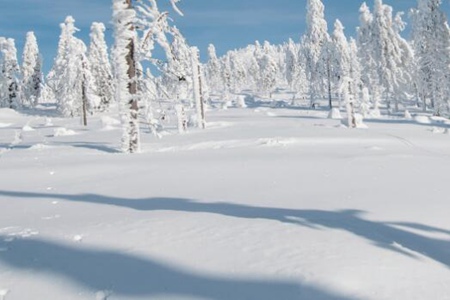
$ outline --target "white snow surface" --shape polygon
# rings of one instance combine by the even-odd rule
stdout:
[[[206,130],[190,129],[187,134],[179,135],[175,127],[169,129],[161,140],[143,130],[142,153],[133,155],[119,154],[121,131],[103,129],[116,124],[103,116],[91,117],[87,128],[81,127],[79,119],[63,119],[52,116],[52,128],[47,125],[48,116],[23,114],[0,108],[1,121],[11,125],[0,128],[0,299],[11,300],[49,299],[67,300],[94,299],[124,300],[145,299],[285,300],[296,299],[409,299],[450,299],[450,209],[448,176],[450,167],[450,135],[437,133],[434,128],[448,129],[450,123],[444,119],[436,121],[426,116],[409,120],[398,117],[383,117],[365,120],[368,129],[350,129],[340,126],[340,120],[327,119],[327,112],[283,108],[210,110],[207,119],[213,125]],[[55,135],[55,128],[64,128],[78,135]],[[22,130],[26,125],[35,131]]]

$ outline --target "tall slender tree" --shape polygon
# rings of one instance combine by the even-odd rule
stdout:
[[[30,107],[35,106],[37,102],[41,95],[43,84],[42,60],[40,55],[37,41],[35,36],[33,32],[28,32],[26,36],[26,40],[23,53],[22,60],[22,93],[24,105]]]
[[[104,34],[105,30],[105,27],[103,23],[94,22],[91,27],[90,40],[90,44],[88,53],[88,57],[92,76],[95,82],[96,89],[94,92],[100,99],[100,103],[98,108],[102,111],[107,110],[114,96],[114,87],[113,82],[112,69],[108,54],[108,48],[106,43]]]
[[[306,71],[310,85],[309,91],[311,106],[316,105],[318,100],[325,94],[324,87],[324,78],[327,78],[327,68],[326,70],[327,63],[318,61],[321,59],[325,59],[325,56],[321,56],[323,48],[330,39],[324,14],[325,8],[321,0],[307,0],[307,30],[302,42],[306,60]]]

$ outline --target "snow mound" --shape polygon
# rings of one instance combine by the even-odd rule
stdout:
[[[417,123],[424,124],[431,124],[431,121],[429,117],[427,116],[415,116],[414,119]]]
[[[5,108],[0,108],[0,118],[4,119],[5,118],[14,118],[20,116],[20,114],[14,110],[13,109]]]
[[[342,117],[339,109],[337,108],[332,108],[330,112],[329,113],[328,118],[331,119],[342,119]]]
[[[431,131],[433,132],[431,133],[438,134],[444,134],[448,132],[448,130],[444,128],[440,127],[433,127]]]
[[[48,127],[53,126],[53,123],[51,118],[46,118],[45,126]]]
[[[54,137],[63,136],[72,136],[78,134],[74,131],[69,129],[67,129],[63,127],[59,127],[61,128],[56,128],[54,131]]]
[[[410,120],[412,119],[412,116],[408,110],[405,110],[404,117],[405,119]]]
[[[40,150],[52,148],[51,146],[46,145],[39,143],[37,144],[36,144],[32,146],[29,148],[27,149],[32,150]]]
[[[35,129],[28,125],[26,125],[22,127],[22,131],[26,132],[30,132],[35,131]]]
[[[105,116],[101,118],[101,123],[103,127],[107,127],[118,126],[122,123],[120,121],[114,118],[107,116]]]

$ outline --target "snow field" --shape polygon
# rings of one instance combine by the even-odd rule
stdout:
[[[425,124],[399,118],[367,119],[368,128],[351,130],[340,126],[340,120],[327,119],[327,112],[263,108],[213,110],[208,117],[211,126],[205,131],[194,129],[183,135],[175,134],[175,128],[161,140],[144,133],[143,152],[134,156],[117,153],[121,130],[104,130],[105,126],[118,126],[106,118],[91,119],[88,128],[81,127],[77,119],[52,119],[54,127],[45,126],[46,118],[10,114],[2,110],[11,126],[0,129],[0,149],[10,149],[0,155],[0,286],[5,300],[24,299],[228,299],[449,299],[450,233],[447,174],[450,161],[449,135],[433,133],[432,127],[445,128],[449,123]],[[55,127],[74,131],[76,135],[54,136]],[[35,131],[20,131],[28,123]],[[23,138],[12,146],[18,132]]]

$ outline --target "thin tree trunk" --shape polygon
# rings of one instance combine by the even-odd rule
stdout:
[[[86,78],[86,68],[87,68],[85,60],[84,62],[84,57],[80,58],[83,60],[82,65],[83,74],[82,77],[82,124],[85,126],[87,126],[87,97],[86,88],[87,90],[86,83],[87,79]]]
[[[126,60],[128,67],[127,75],[129,79],[128,90],[131,97],[128,103],[129,115],[129,122],[128,133],[129,139],[128,152],[134,153],[139,151],[139,132],[138,113],[139,111],[137,95],[137,83],[136,72],[135,49],[135,44],[133,39],[130,39],[128,46],[127,45],[128,52],[126,56]],[[128,9],[132,9],[132,0],[126,0],[127,6],[128,4]],[[131,23],[129,30],[134,32],[135,28]]]
[[[332,97],[331,80],[331,76],[330,63],[330,59],[328,56],[327,63],[327,72],[328,90],[328,95],[329,105],[330,111],[333,107],[332,102]]]
[[[206,127],[205,112],[204,101],[204,97],[202,84],[201,67],[202,66],[198,65],[198,70],[199,76],[198,74],[199,87],[200,101],[201,119],[202,125],[202,129],[205,129]]]

